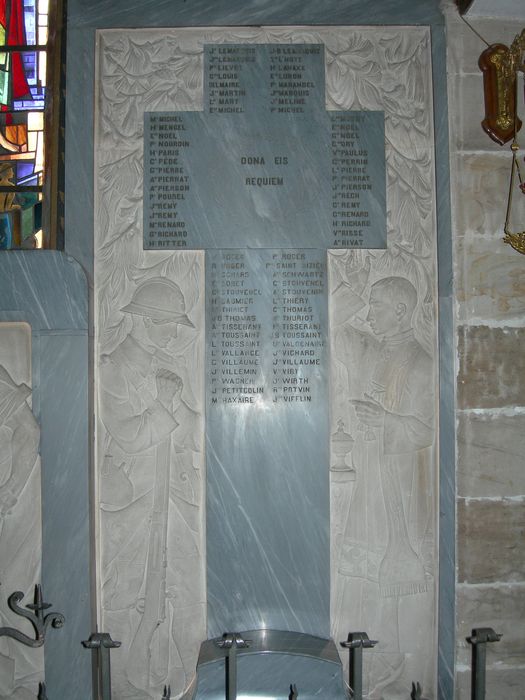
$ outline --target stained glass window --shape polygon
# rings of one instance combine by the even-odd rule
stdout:
[[[42,247],[42,196],[44,169],[44,110],[46,91],[46,49],[48,29],[48,0],[0,0],[0,249]]]

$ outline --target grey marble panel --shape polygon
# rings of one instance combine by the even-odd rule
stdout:
[[[41,377],[40,382],[43,525],[43,545],[42,584],[47,600],[53,603],[53,609],[62,612],[67,620],[64,627],[50,633],[45,645],[46,684],[50,697],[67,697],[71,690],[71,679],[73,672],[76,686],[75,697],[79,700],[91,699],[91,654],[81,646],[81,641],[89,638],[92,630],[90,591],[90,540],[89,507],[87,364],[87,338],[85,334],[51,332],[41,337],[40,350]]]
[[[268,628],[299,631],[324,636],[329,635],[329,527],[327,369],[326,344],[327,303],[325,254],[321,251],[247,250],[209,252],[207,260],[207,452],[207,536],[208,632],[211,637],[245,628]]]
[[[318,44],[242,44],[206,45],[204,55],[204,112],[152,112],[145,114],[144,221],[144,247],[150,249],[257,247],[351,247],[386,248],[386,199],[384,114],[380,112],[327,112],[325,108],[325,46]]]
[[[322,116],[325,110],[325,93],[324,48],[323,44],[302,43],[298,44],[259,45],[237,44],[205,45],[204,50],[204,109],[211,114],[232,114],[249,112],[252,119],[257,121],[280,114],[296,115],[309,113],[313,116]]]
[[[448,104],[447,99],[447,76],[441,68],[445,63],[447,48],[452,48],[453,41],[447,44],[444,32],[433,29],[432,34],[432,50],[435,142],[436,146],[437,249],[439,364],[439,526],[438,657],[437,661],[438,695],[439,700],[447,700],[454,696],[455,591],[455,367],[455,348],[453,310],[453,282],[449,156]]]
[[[438,633],[438,698],[446,700],[454,695],[455,596],[456,564],[455,529],[455,501],[456,487],[455,468],[456,464],[455,443],[455,404],[454,389],[455,385],[454,362],[455,351],[453,333],[453,304],[450,294],[450,279],[440,278],[442,294],[439,299],[439,381],[440,395],[439,418],[439,450],[440,454],[439,479],[440,518],[439,525],[439,586],[438,609],[439,622]],[[439,259],[445,258],[443,266],[445,271],[449,266],[447,260],[450,253],[442,244]]]
[[[68,20],[71,26],[122,27],[145,27],[217,25],[235,24],[254,25],[274,23],[279,24],[323,24],[329,22],[336,24],[443,24],[438,0],[423,0],[415,4],[410,0],[399,0],[394,3],[390,0],[382,0],[373,4],[363,5],[362,0],[349,0],[343,4],[335,0],[328,0],[321,5],[310,0],[285,0],[277,6],[270,0],[259,1],[255,0],[241,1],[221,0],[214,2],[207,0],[196,0],[189,5],[183,0],[150,0],[146,2],[118,0],[96,0],[86,3],[81,0],[74,0],[68,7]]]
[[[84,274],[77,262],[59,252],[49,251],[40,251],[36,254],[12,251],[3,253],[0,257],[0,269],[1,311],[4,317],[10,312],[16,312],[22,318],[31,324],[33,331],[59,329],[87,330],[87,305],[86,282]]]

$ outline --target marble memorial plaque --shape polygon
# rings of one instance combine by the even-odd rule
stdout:
[[[167,505],[174,546],[167,549],[170,577],[167,614],[150,647],[152,664],[141,663],[147,644],[124,645],[114,659],[113,678],[117,694],[130,693],[129,683],[157,698],[168,681],[178,695],[193,677],[198,649],[207,632],[200,606],[210,602],[209,635],[260,624],[282,626],[282,618],[272,614],[271,599],[290,597],[282,613],[295,628],[329,628],[312,623],[296,587],[310,584],[305,552],[289,546],[290,539],[311,538],[310,524],[300,499],[293,463],[306,455],[302,488],[311,478],[310,459],[331,468],[331,634],[336,641],[346,638],[349,619],[382,643],[364,658],[365,692],[403,700],[413,678],[420,678],[426,696],[435,698],[436,604],[436,457],[432,429],[411,431],[422,445],[408,454],[389,455],[383,429],[366,425],[355,410],[372,396],[400,421],[413,414],[435,385],[436,214],[430,29],[423,27],[329,27],[221,27],[100,31],[96,156],[95,300],[98,365],[126,338],[132,320],[124,310],[143,281],[165,276],[180,287],[190,325],[181,325],[168,351],[173,369],[183,380],[183,401],[201,416],[204,410],[201,380],[207,381],[207,435],[218,439],[207,444],[210,499],[208,518],[209,591],[205,590],[204,510],[199,495],[204,493],[203,451],[200,447],[184,470],[177,469],[177,502]],[[330,401],[320,400],[330,417],[332,459],[314,457],[325,434],[324,416],[314,428],[315,401],[273,402],[273,393],[232,392],[255,402],[222,403],[221,365],[201,367],[204,301],[207,295],[208,348],[210,352],[211,264],[216,248],[259,248],[245,251],[251,269],[265,248],[328,248],[324,235],[337,247],[359,248],[363,230],[364,248],[328,252],[330,315]],[[284,129],[298,129],[295,120],[313,121],[312,112],[258,116],[246,79],[255,71],[252,61],[240,70],[239,86],[209,85],[238,79],[211,77],[204,48],[241,45],[257,46],[324,45],[325,96],[305,107],[325,104],[328,123],[320,137],[327,145],[329,186],[321,199],[314,186],[297,186],[294,197],[281,186],[246,186],[244,177],[265,177],[266,156],[280,155]],[[130,603],[129,575],[140,587],[146,558],[120,557],[118,575],[112,575],[110,552],[117,532],[126,534],[130,522],[147,522],[152,473],[160,467],[153,449],[136,458],[129,454],[131,497],[122,509],[105,515],[105,500],[101,498],[101,620],[117,640],[135,636],[143,608]],[[398,360],[389,374],[382,352],[382,333],[369,306],[373,288],[383,278],[405,278],[417,291],[411,331],[432,362],[422,362],[423,352],[412,346],[425,371],[414,372],[412,355],[390,347]],[[229,155],[251,114],[257,137],[234,156],[265,156],[265,165],[242,164]],[[399,549],[415,551],[406,586],[396,586],[389,578]],[[388,249],[368,252],[367,248],[384,246],[383,220],[374,223],[370,196],[379,202],[387,175]],[[246,591],[263,612],[240,622],[222,609],[239,610]],[[197,154],[218,185],[211,197],[207,179],[202,187],[189,170]],[[161,130],[150,128],[151,116],[166,118],[178,127],[161,133],[165,152],[159,158],[177,159],[172,163],[158,162]],[[105,478],[104,442],[107,434],[99,411],[97,473]],[[232,551],[251,575],[232,587],[235,572],[225,564]],[[251,208],[250,223],[244,228],[237,222],[236,200],[241,195]],[[274,520],[275,554],[267,557],[269,537],[260,523],[265,518]],[[404,356],[424,389],[413,392],[401,365]],[[252,376],[255,387],[266,387],[273,374],[272,358],[261,363],[271,374]],[[203,255],[188,249],[208,248],[208,280],[204,294]],[[277,594],[260,590],[271,576],[284,585]],[[107,381],[96,379],[98,403],[103,408]],[[301,139],[284,140],[293,156],[304,148]],[[301,420],[278,423],[287,411],[304,411]],[[189,499],[195,516],[189,538],[185,502]],[[263,512],[266,491],[282,507]],[[280,148],[259,150],[268,132]],[[273,306],[261,323],[261,335],[273,324]],[[273,237],[273,219],[279,240],[272,246],[265,238],[264,224]],[[144,335],[159,335],[164,325],[143,326]],[[131,430],[134,423],[119,410],[114,417]],[[369,219],[370,225],[342,226],[338,222]],[[240,103],[210,105],[209,101],[236,97]],[[307,244],[291,237],[305,232],[316,240]],[[325,551],[326,542],[317,544],[315,563]],[[178,433],[186,441],[188,422],[183,421]],[[270,464],[281,453],[279,476]],[[278,165],[294,173],[300,162]],[[398,512],[405,513],[399,528],[392,518]],[[116,469],[111,484],[129,472]],[[250,455],[238,448],[240,442],[251,444]],[[225,90],[246,90],[246,95],[226,95]],[[249,290],[268,284],[262,277]],[[222,412],[229,417],[220,434]],[[304,497],[317,504],[307,486]],[[222,469],[221,491],[214,482]],[[151,225],[152,213],[163,226]],[[153,365],[145,380],[156,377]],[[256,189],[249,201],[245,189]],[[267,428],[270,412],[275,426]]]
[[[299,631],[329,637],[329,535],[327,326],[326,256],[323,250],[216,250],[207,253],[206,273],[207,365],[206,418],[207,461],[207,541],[208,631],[210,638],[231,630],[265,628]]]
[[[324,47],[316,44],[256,45],[206,45],[204,76],[204,112],[146,112],[145,117],[144,219],[144,248],[151,249],[216,248],[282,248],[299,247],[326,248],[386,248],[384,121],[383,112],[329,112],[325,110]]]

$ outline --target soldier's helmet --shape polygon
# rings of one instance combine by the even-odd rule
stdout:
[[[186,314],[184,295],[179,286],[174,282],[165,278],[158,277],[145,281],[138,286],[133,294],[131,301],[121,309],[123,312],[146,316],[157,322],[174,322],[194,328],[194,324],[190,320]]]

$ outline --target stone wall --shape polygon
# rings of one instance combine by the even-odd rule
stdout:
[[[525,616],[525,555],[522,545],[525,526],[525,476],[522,464],[525,447],[525,364],[521,350],[525,332],[525,259],[502,242],[511,160],[509,145],[500,147],[484,133],[480,125],[484,115],[482,76],[477,64],[479,55],[487,47],[461,19],[451,2],[446,8],[447,28],[452,201],[454,252],[455,310],[457,349],[457,478],[456,697],[461,700],[470,697],[470,645],[465,641],[473,627],[490,626],[503,635],[501,642],[489,646],[487,657],[487,698],[521,699],[525,680],[524,633],[520,622]],[[471,20],[472,25],[488,42],[510,44],[523,27],[522,21]],[[525,197],[515,196],[514,230],[522,230],[525,219]]]

